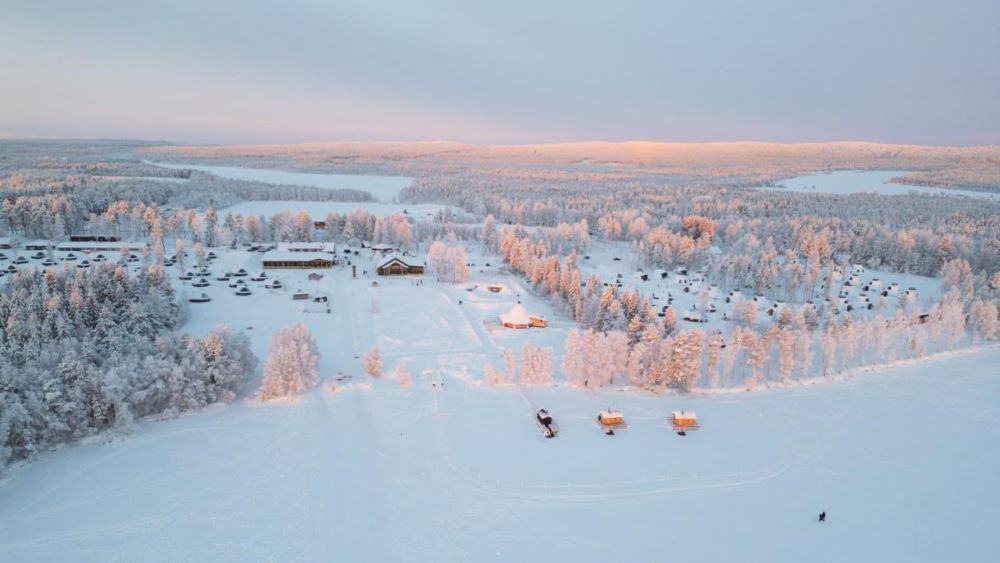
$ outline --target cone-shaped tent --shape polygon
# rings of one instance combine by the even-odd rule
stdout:
[[[529,328],[531,325],[531,318],[527,311],[521,303],[517,303],[509,312],[500,315],[500,319],[501,323],[504,327],[518,329]]]

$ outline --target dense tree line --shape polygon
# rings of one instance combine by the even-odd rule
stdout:
[[[86,176],[46,177],[29,180],[19,177],[0,178],[0,222],[10,234],[34,237],[56,237],[101,228],[93,221],[123,201],[133,207],[143,206],[167,209],[203,209],[226,207],[242,201],[292,200],[297,201],[373,201],[373,196],[367,192],[347,189],[335,190],[302,186],[282,186],[257,182],[225,179],[195,172],[188,181],[176,182],[139,178],[111,179]]]
[[[903,298],[891,317],[879,311],[865,319],[851,314],[837,315],[828,308],[807,303],[797,307],[784,307],[776,316],[758,319],[753,302],[735,302],[732,330],[728,334],[710,333],[697,328],[679,331],[671,308],[660,321],[645,297],[635,290],[621,290],[592,274],[584,280],[575,265],[575,253],[565,258],[553,253],[545,229],[528,230],[517,226],[502,229],[497,247],[504,261],[568,316],[580,322],[583,332],[572,331],[566,341],[562,372],[575,384],[591,387],[622,383],[653,390],[742,385],[751,390],[762,383],[838,373],[863,365],[875,365],[952,349],[971,341],[992,341],[1000,339],[998,309],[1000,287],[991,282],[979,292],[969,264],[960,259],[948,262],[942,271],[944,296],[925,311]],[[697,237],[709,236],[712,226],[699,219],[686,220],[687,232],[698,232]],[[512,380],[490,366],[485,379],[493,384]]]
[[[48,446],[81,438],[109,428],[127,425],[136,418],[159,413],[178,413],[234,398],[256,365],[247,337],[220,328],[201,338],[176,333],[180,315],[163,268],[155,265],[130,276],[125,268],[104,264],[85,270],[40,272],[32,268],[16,274],[0,288],[0,465],[30,456]]]

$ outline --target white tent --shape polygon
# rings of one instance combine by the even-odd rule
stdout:
[[[529,328],[531,325],[531,317],[525,308],[521,303],[516,303],[508,313],[499,315],[501,323],[504,327],[517,329],[524,328]]]

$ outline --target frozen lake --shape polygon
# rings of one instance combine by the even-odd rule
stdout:
[[[346,214],[357,209],[364,209],[376,216],[383,217],[396,213],[403,213],[416,219],[428,221],[432,220],[437,213],[450,206],[435,204],[405,204],[374,202],[322,202],[300,201],[244,201],[220,210],[224,213],[229,213],[246,215],[273,215],[278,212],[287,211],[295,212],[304,211],[317,220],[322,218],[328,213]]]
[[[844,194],[868,192],[886,195],[901,195],[913,192],[932,195],[963,196],[995,200],[1000,200],[1000,196],[992,193],[969,190],[949,189],[921,186],[894,184],[888,182],[893,178],[907,174],[907,171],[862,171],[837,171],[829,173],[819,173],[782,180],[775,186],[760,187],[759,189],[774,191],[785,191]]]
[[[282,184],[310,186],[329,189],[355,189],[369,192],[382,202],[392,202],[403,188],[409,186],[413,179],[409,177],[393,176],[341,174],[308,173],[240,167],[179,164],[146,161],[157,166],[174,169],[190,169],[210,173],[224,178]]]

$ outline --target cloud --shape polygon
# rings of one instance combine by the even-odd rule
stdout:
[[[623,6],[596,1],[475,3],[447,0],[422,2],[234,1],[77,1],[9,2],[0,26],[0,128],[20,133],[134,137],[216,142],[273,142],[348,139],[449,139],[478,142],[651,139],[680,140],[762,139],[779,141],[850,139],[942,144],[1000,143],[998,37],[993,27],[1000,14],[996,2],[973,1],[954,6],[933,2],[842,2],[810,6],[797,2],[631,2]]]

